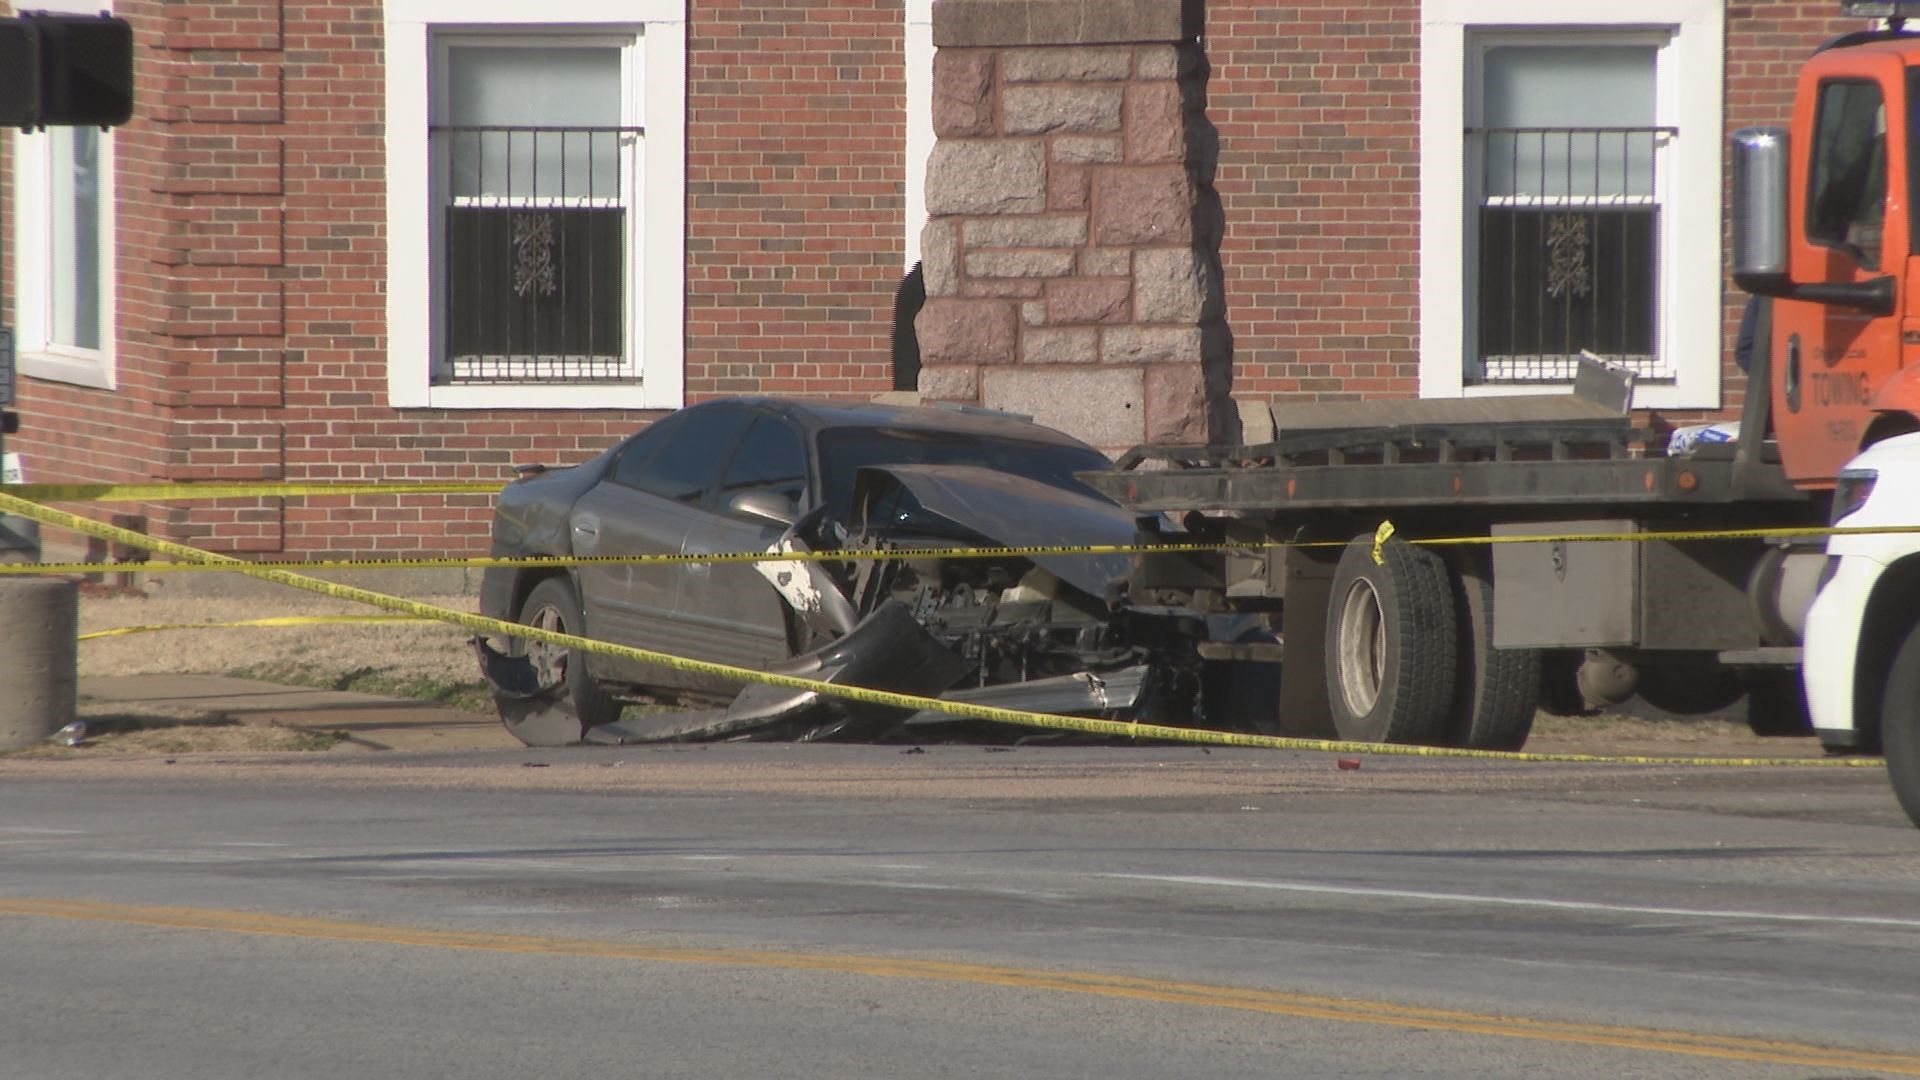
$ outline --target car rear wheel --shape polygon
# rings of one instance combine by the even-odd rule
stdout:
[[[619,719],[623,705],[605,693],[589,674],[586,655],[569,648],[515,637],[507,642],[507,655],[525,656],[533,666],[543,691],[557,689],[558,693],[542,693],[529,699],[496,695],[496,707],[508,731],[526,745],[540,747],[567,745],[580,742],[586,729]],[[584,619],[581,606],[569,581],[559,576],[541,580],[529,593],[516,616],[516,622],[557,633],[584,635]]]
[[[1896,651],[1886,679],[1881,714],[1880,733],[1883,750],[1894,792],[1911,821],[1920,826],[1920,620],[1908,627]]]
[[[1328,696],[1335,729],[1341,739],[1362,742],[1441,744],[1448,734],[1456,675],[1457,632],[1449,576],[1441,559],[1429,549],[1394,541],[1381,546],[1381,563],[1374,562],[1375,539],[1370,535],[1353,539],[1341,556],[1332,582],[1326,635]]]

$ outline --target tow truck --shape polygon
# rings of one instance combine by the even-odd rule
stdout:
[[[1628,381],[1598,356],[1584,361],[1572,396],[1274,404],[1275,437],[1255,446],[1139,446],[1086,481],[1139,516],[1142,543],[1184,547],[1139,556],[1114,602],[1263,614],[1266,630],[1258,638],[1215,646],[1218,660],[1279,662],[1279,692],[1245,722],[1286,734],[1504,749],[1523,745],[1538,706],[1569,713],[1640,698],[1670,712],[1707,712],[1746,698],[1749,723],[1762,734],[1809,731],[1799,668],[1807,613],[1828,563],[1820,538],[1841,466],[1864,448],[1920,427],[1920,36],[1905,29],[1920,0],[1842,0],[1842,11],[1876,23],[1825,44],[1802,66],[1790,125],[1733,133],[1733,281],[1756,299],[1757,337],[1736,439],[1679,451],[1635,425]],[[1828,744],[1839,750],[1876,750],[1880,733],[1872,721]],[[1688,534],[1726,530],[1787,530],[1764,538],[1696,539]],[[1185,550],[1196,542],[1221,544],[1214,553]]]

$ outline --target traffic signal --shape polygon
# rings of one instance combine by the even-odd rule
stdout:
[[[0,20],[0,125],[33,128],[53,126],[118,126],[130,119],[133,107],[132,32],[127,21],[103,13],[97,16],[32,13]]]

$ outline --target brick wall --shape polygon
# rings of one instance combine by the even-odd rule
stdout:
[[[1419,3],[1415,0],[1378,0],[1363,5],[1261,0],[1208,0],[1206,44],[1212,66],[1208,110],[1222,143],[1215,182],[1224,206],[1226,226],[1221,256],[1236,358],[1235,397],[1307,396],[1323,399],[1418,395],[1419,161]]]
[[[904,15],[899,0],[702,0],[689,6],[687,391],[691,399],[738,392],[872,397],[891,388],[889,336],[893,292],[904,273],[905,131]]]

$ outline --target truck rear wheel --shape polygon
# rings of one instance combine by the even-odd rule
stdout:
[[[1489,561],[1483,554],[1457,548],[1447,562],[1450,568],[1457,625],[1457,658],[1455,696],[1450,741],[1466,748],[1509,751],[1519,750],[1526,741],[1536,713],[1541,689],[1541,651],[1536,649],[1498,649],[1493,644],[1493,585]]]
[[[1397,541],[1381,545],[1381,563],[1373,559],[1375,539],[1370,535],[1354,538],[1342,553],[1332,581],[1326,638],[1328,698],[1335,730],[1343,741],[1438,744],[1447,737],[1456,676],[1456,624],[1449,576],[1442,560],[1431,550]]]

